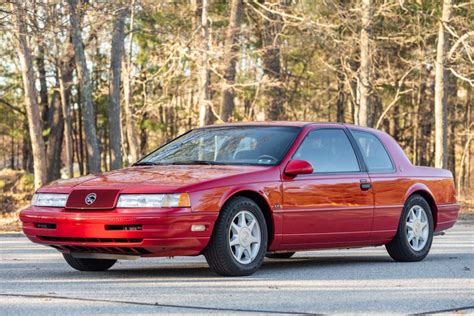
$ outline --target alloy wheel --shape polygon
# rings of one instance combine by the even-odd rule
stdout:
[[[237,213],[231,223],[228,236],[228,243],[233,256],[236,261],[242,264],[249,264],[254,260],[259,252],[261,244],[261,230],[257,219],[251,212],[243,210]]]
[[[406,228],[407,240],[411,248],[416,251],[419,251],[423,249],[428,241],[429,233],[429,223],[427,215],[425,211],[420,205],[415,205],[410,208],[407,218]]]

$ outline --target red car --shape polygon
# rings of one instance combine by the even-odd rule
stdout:
[[[175,256],[204,254],[211,268],[220,275],[250,275],[258,269],[266,256],[273,258],[289,258],[297,251],[327,248],[341,248],[385,245],[390,256],[397,261],[419,261],[426,257],[430,249],[434,235],[453,226],[457,219],[460,208],[456,201],[451,171],[412,165],[396,142],[384,132],[345,124],[274,122],[275,123],[231,124],[193,129],[156,150],[128,168],[54,183],[37,190],[30,206],[20,213],[24,233],[31,241],[52,247],[60,251],[69,265],[81,271],[107,270],[119,259],[135,259],[141,257]]]

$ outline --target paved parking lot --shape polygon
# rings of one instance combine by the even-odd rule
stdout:
[[[444,236],[436,237],[430,254],[424,261],[417,263],[396,263],[391,260],[383,247],[298,253],[292,260],[266,260],[261,270],[251,277],[227,278],[216,276],[209,270],[203,257],[146,259],[120,262],[107,272],[97,273],[85,273],[72,270],[55,250],[30,243],[27,239],[19,234],[0,235],[0,315],[20,315],[43,314],[53,315],[131,313],[135,314],[168,313],[260,313],[304,314],[309,313],[413,313],[455,311],[474,314],[474,221],[465,221],[459,223]]]

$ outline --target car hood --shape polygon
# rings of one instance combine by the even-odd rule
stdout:
[[[99,188],[116,189],[128,192],[170,192],[179,188],[191,186],[196,184],[233,176],[256,172],[268,169],[270,167],[262,166],[241,166],[205,165],[159,165],[157,166],[143,166],[131,167],[113,171],[66,180],[59,180],[41,189],[40,192],[68,192],[74,189],[95,189]]]

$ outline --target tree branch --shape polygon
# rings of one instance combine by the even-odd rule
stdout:
[[[20,108],[8,102],[3,99],[0,98],[0,103],[6,106],[12,110],[19,113],[23,115],[27,115],[25,114],[27,113]]]
[[[397,103],[400,98],[400,95],[404,94],[406,92],[401,92],[401,89],[406,78],[415,68],[419,66],[418,64],[408,70],[400,79],[398,83],[398,87],[394,98],[390,104],[388,105],[380,116],[376,123],[375,128],[379,128],[379,127],[388,111]]]
[[[453,75],[462,80],[466,82],[472,87],[474,87],[474,80],[472,80],[458,73],[451,67],[449,69]]]

